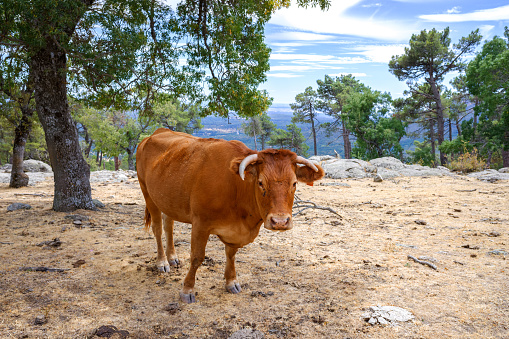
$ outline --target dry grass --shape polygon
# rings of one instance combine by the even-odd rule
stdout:
[[[15,190],[0,185],[0,338],[86,338],[102,325],[113,325],[130,333],[132,338],[225,338],[238,329],[251,326],[265,333],[266,338],[509,338],[509,267],[505,256],[487,254],[493,250],[509,250],[509,182],[490,184],[468,178],[401,178],[377,183],[367,180],[345,180],[350,186],[298,186],[300,198],[334,208],[342,218],[325,211],[309,210],[296,218],[294,230],[277,234],[263,229],[254,243],[239,251],[237,258],[238,277],[244,291],[238,295],[227,294],[224,289],[223,273],[225,260],[223,244],[212,236],[207,247],[207,264],[198,270],[197,290],[199,302],[191,305],[178,304],[178,294],[189,263],[190,226],[177,223],[175,234],[178,255],[185,265],[165,276],[154,271],[155,240],[142,230],[144,203],[137,182],[93,184],[93,195],[105,203],[107,207],[100,212],[76,211],[91,218],[82,229],[75,227],[65,214],[51,211],[52,183],[46,182],[37,186]],[[410,310],[416,317],[415,321],[394,327],[373,327],[361,320],[361,315],[370,305],[394,305]],[[437,259],[438,271],[406,259],[409,254],[418,257],[424,255]],[[64,272],[40,272],[20,271],[21,267],[41,266],[70,269]],[[6,213],[6,207],[13,202],[28,202],[34,207],[30,210]],[[37,244],[58,237],[64,243],[58,248],[46,248]],[[43,315],[48,323],[35,325],[35,317]],[[73,268],[78,260],[84,260],[86,264]],[[426,221],[424,225],[416,224],[416,220]]]

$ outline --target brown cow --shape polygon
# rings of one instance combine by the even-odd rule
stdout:
[[[139,183],[146,202],[145,223],[147,228],[151,225],[157,244],[157,265],[160,271],[169,272],[169,266],[179,265],[173,242],[173,220],[192,224],[191,249],[191,264],[180,294],[181,300],[187,303],[195,302],[194,288],[196,271],[204,259],[206,245],[210,234],[216,234],[225,245],[226,259],[225,275],[227,292],[238,293],[242,290],[236,278],[234,257],[238,249],[254,241],[262,223],[269,230],[288,230],[292,228],[292,208],[297,180],[310,184],[324,176],[323,168],[287,150],[276,150],[270,149],[258,152],[252,150],[239,141],[229,141],[214,139],[204,139],[160,128],[141,142],[136,154]],[[161,239],[163,222],[167,240],[165,254]]]

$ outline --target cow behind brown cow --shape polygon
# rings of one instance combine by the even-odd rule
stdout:
[[[292,208],[297,180],[310,184],[323,177],[324,173],[321,167],[287,150],[276,150],[270,149],[258,152],[247,148],[242,142],[199,138],[186,134],[159,128],[154,134],[140,142],[136,156],[139,182],[146,202],[146,227],[151,226],[156,239],[158,256],[156,264],[161,271],[168,272],[171,266],[179,265],[173,242],[173,224],[175,220],[192,224],[191,249],[191,264],[180,294],[181,300],[188,303],[195,302],[194,288],[196,271],[204,259],[206,245],[210,234],[216,234],[225,245],[226,259],[225,278],[227,291],[238,294],[241,290],[236,278],[234,257],[238,249],[254,241],[263,222],[266,229],[284,231],[292,228]],[[166,254],[162,242],[162,232],[163,224],[166,235]]]

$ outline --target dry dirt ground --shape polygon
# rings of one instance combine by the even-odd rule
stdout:
[[[342,217],[320,210],[308,210],[296,217],[294,230],[282,233],[271,232],[262,228],[259,237],[237,254],[237,272],[243,291],[237,295],[228,294],[224,288],[223,273],[225,261],[223,244],[212,236],[207,247],[207,258],[197,275],[198,303],[189,305],[179,303],[178,294],[189,265],[190,225],[177,223],[175,230],[176,249],[184,266],[164,275],[155,271],[156,246],[152,235],[143,230],[144,202],[136,179],[118,183],[93,183],[93,196],[107,205],[98,212],[80,210],[72,213],[90,217],[77,226],[63,213],[51,211],[53,186],[50,180],[33,187],[10,190],[5,183],[0,185],[0,338],[91,338],[105,331],[94,331],[104,325],[112,325],[123,331],[111,337],[150,338],[226,338],[237,330],[249,327],[260,331],[270,338],[509,338],[509,260],[507,255],[488,253],[495,250],[509,251],[509,182],[487,183],[464,177],[410,177],[374,183],[371,179],[353,180],[322,180],[327,186],[298,186],[298,197],[335,209]],[[390,305],[405,308],[415,315],[415,320],[394,326],[372,326],[360,317],[371,305]],[[439,270],[408,260],[407,255],[433,257]],[[16,201],[32,204],[32,209],[7,212],[7,206]],[[39,267],[66,269],[62,272],[39,272],[22,268]],[[62,242],[58,247],[40,244],[55,238]],[[332,186],[334,182],[351,186]]]

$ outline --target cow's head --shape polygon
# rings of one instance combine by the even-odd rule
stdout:
[[[241,179],[249,183],[254,191],[259,211],[263,219],[265,228],[278,231],[288,230],[293,227],[292,216],[292,209],[297,181],[303,182],[312,185],[314,181],[324,177],[324,170],[318,165],[288,150],[279,150],[270,149],[249,155],[242,159],[234,159],[233,168],[239,174]]]

